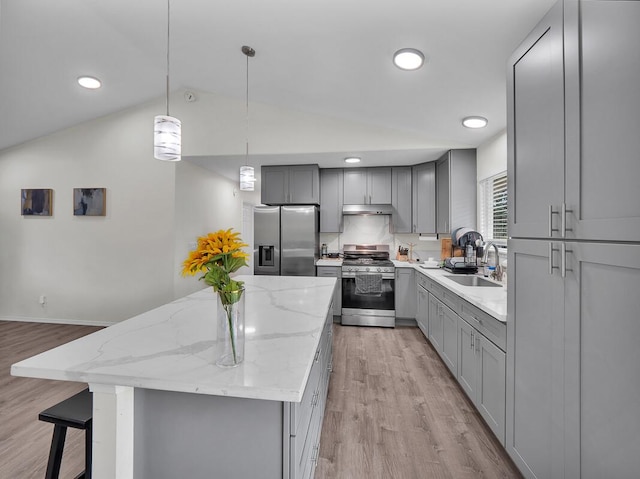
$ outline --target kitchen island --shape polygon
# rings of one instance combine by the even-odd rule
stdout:
[[[129,479],[188,477],[239,477],[289,478],[312,477],[317,451],[331,364],[331,343],[332,297],[336,282],[334,278],[303,277],[241,276],[246,286],[245,362],[233,369],[221,369],[214,364],[216,299],[211,287],[13,365],[12,375],[89,383],[94,399],[93,430],[93,479]]]

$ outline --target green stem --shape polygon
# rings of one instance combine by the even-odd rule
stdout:
[[[223,305],[226,312],[227,318],[232,349],[233,355],[233,363],[237,365],[237,357],[235,339],[233,324],[233,319],[232,315],[233,311],[233,305],[234,303]]]

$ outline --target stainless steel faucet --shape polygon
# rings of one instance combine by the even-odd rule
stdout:
[[[492,242],[488,242],[484,247],[484,252],[482,260],[483,264],[488,264],[489,254],[489,248],[493,247],[495,254],[495,270],[491,274],[491,278],[502,282],[503,272],[502,268],[500,264],[500,259],[498,246]]]

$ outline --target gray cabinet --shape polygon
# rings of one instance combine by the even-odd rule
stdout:
[[[458,323],[458,381],[496,436],[504,446],[505,436],[506,366],[505,352],[490,341],[480,332],[460,317]]]
[[[436,165],[433,161],[413,166],[412,172],[413,176],[413,192],[412,196],[413,210],[413,219],[411,232],[416,233],[436,233]]]
[[[640,56],[636,53],[640,40],[640,3],[631,1],[567,0],[557,4],[511,57],[508,75],[509,192],[510,212],[509,235],[515,237],[559,238],[614,241],[637,241],[640,236],[640,212],[637,181],[640,176],[640,163],[637,159],[640,143],[637,127],[640,122],[640,96],[637,89],[640,78]]]
[[[566,477],[570,478],[634,477],[640,467],[640,435],[640,417],[637,413],[637,399],[640,395],[640,376],[636,373],[640,360],[640,350],[635,343],[640,335],[640,323],[637,319],[640,304],[640,245],[514,240],[509,243],[509,270],[516,287],[508,290],[508,316],[511,323],[508,329],[507,370],[507,450],[526,477]]]
[[[444,154],[436,163],[436,226],[438,234],[449,234],[454,230],[460,227],[476,228],[477,204],[476,193],[477,189],[476,160],[476,149],[466,149],[464,150],[451,150]]]
[[[416,293],[417,297],[416,312],[416,321],[418,326],[426,338],[429,338],[428,320],[429,306],[429,294],[427,290],[422,286],[418,283],[416,283]],[[416,276],[420,275],[416,272]]]
[[[396,318],[405,318],[412,319],[416,318],[416,307],[417,299],[415,285],[415,270],[412,268],[395,268],[395,302]]]
[[[261,169],[261,202],[268,205],[299,204],[319,204],[320,200],[320,196],[319,169],[318,165],[292,165],[290,166],[263,166]]]
[[[441,312],[443,305],[430,291],[428,302],[428,322],[429,340],[437,352],[441,355],[443,340],[443,317]]]
[[[344,204],[391,204],[392,176],[390,167],[382,167],[380,168],[356,168],[344,170]]]
[[[442,319],[443,339],[441,356],[453,375],[457,378],[458,372],[458,362],[457,364],[458,356],[458,315],[452,309],[443,304],[441,309]]]
[[[320,232],[327,232],[334,233],[343,231],[343,216],[342,212],[343,198],[343,169],[320,169]]]
[[[391,203],[393,207],[392,224],[392,231],[395,233],[412,233],[412,167],[392,167],[392,199]]]
[[[333,316],[341,316],[342,302],[341,304],[342,295],[341,266],[316,266],[316,276],[321,277],[334,277],[338,279],[334,293],[333,298]]]

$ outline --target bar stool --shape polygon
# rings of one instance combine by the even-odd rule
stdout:
[[[85,470],[74,479],[91,479],[92,426],[92,394],[87,389],[39,413],[39,420],[55,424],[45,478],[50,479],[58,479],[66,435],[67,427],[85,430]]]

